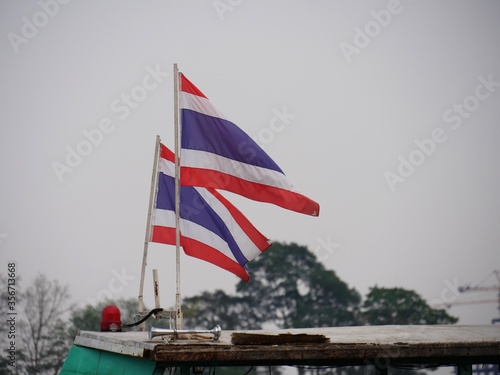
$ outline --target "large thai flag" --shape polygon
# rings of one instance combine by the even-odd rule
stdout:
[[[206,261],[218,266],[238,276],[245,281],[250,280],[245,268],[245,264],[267,249],[270,245],[270,241],[255,228],[242,213],[214,189],[185,186],[181,186],[180,195],[180,243],[186,254]],[[161,144],[159,164],[158,189],[155,209],[153,214],[151,242],[175,245],[175,173],[174,154],[167,148]]]
[[[291,184],[281,169],[262,149],[257,143],[237,126],[222,115],[211,103],[206,96],[181,73],[180,95],[181,115],[181,185],[208,187],[226,190],[244,196],[253,200],[271,203],[290,210],[314,216],[319,216],[319,204],[299,193],[295,186]]]

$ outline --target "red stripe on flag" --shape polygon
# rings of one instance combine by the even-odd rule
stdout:
[[[174,163],[175,161],[175,156],[173,152],[162,144],[160,144],[161,150],[160,154],[160,158],[161,158],[165,159]]]
[[[176,240],[175,238],[176,232],[175,228],[171,227],[153,226],[153,229],[151,239],[152,242],[159,243],[175,245],[176,244]]]
[[[219,251],[203,243],[193,239],[183,237],[182,240],[184,251],[187,255],[206,261],[213,264],[234,274],[242,279],[243,281],[248,282],[250,278],[245,269],[236,262],[227,257]]]
[[[227,174],[213,170],[185,167],[181,167],[181,184],[185,186],[200,186],[208,188],[218,188],[242,195],[250,199],[263,202],[274,204],[286,209],[305,214],[315,216],[319,216],[319,204],[312,200],[301,194],[263,184],[252,182]]]
[[[196,86],[192,83],[181,73],[181,80],[180,91],[183,91],[187,93],[202,97],[207,98]]]
[[[243,267],[223,254],[219,251],[199,241],[187,237],[181,236],[181,244],[185,253],[190,256],[200,259],[213,264],[234,274],[246,282],[249,282],[249,276]],[[153,226],[152,242],[175,245],[175,228],[171,228],[158,226]]]
[[[255,244],[262,252],[271,246],[269,240],[256,229],[244,215],[223,196],[218,192],[215,189],[209,188],[206,189],[217,198],[227,209],[235,219],[240,227],[241,227],[248,237],[252,239]]]

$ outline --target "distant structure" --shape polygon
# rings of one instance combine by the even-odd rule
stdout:
[[[484,292],[497,291],[497,299],[488,299],[468,301],[456,302],[450,304],[456,305],[461,304],[471,304],[492,303],[496,302],[498,304],[497,308],[499,314],[497,318],[492,318],[492,324],[500,323],[500,271],[495,270],[485,278],[486,281],[491,275],[495,275],[498,285],[494,286],[493,285],[485,286],[480,285],[485,281],[475,286],[466,285],[458,287],[458,291],[461,293],[474,292]]]

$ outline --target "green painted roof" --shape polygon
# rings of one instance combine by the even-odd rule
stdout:
[[[71,349],[61,370],[60,375],[106,375],[110,374],[132,375],[153,374],[156,366],[156,363],[147,359],[110,352],[77,346],[75,344]]]

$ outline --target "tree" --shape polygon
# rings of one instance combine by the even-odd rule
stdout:
[[[253,315],[257,317],[262,324],[266,322],[271,323],[280,328],[295,328],[356,325],[356,312],[361,299],[359,293],[340,280],[334,271],[326,269],[306,247],[293,244],[274,243],[272,247],[264,254],[248,265],[251,280],[249,283],[239,282],[236,288],[238,293],[247,298],[250,303],[248,307]]]
[[[257,329],[262,327],[257,316],[249,309],[250,305],[250,301],[248,298],[239,296],[230,296],[220,289],[212,293],[204,291],[201,295],[185,298],[183,304],[183,311],[185,326],[191,329],[210,329],[217,325],[222,325],[224,329],[230,330],[243,329]]]
[[[414,291],[401,288],[383,288],[375,286],[370,289],[361,308],[360,317],[360,324],[373,325],[401,325],[424,324],[451,324],[456,323],[458,319],[449,315],[443,310],[431,308],[422,297]],[[401,369],[391,369],[391,374],[398,375],[425,375],[425,372],[421,371]],[[368,374],[376,374],[374,366],[366,366]]]
[[[38,275],[31,286],[22,294],[25,315],[26,319],[20,326],[21,337],[27,357],[25,367],[28,373],[57,374],[65,358],[71,343],[67,337],[67,323],[63,319],[64,315],[69,309],[69,298],[68,287],[60,285],[56,280],[49,280],[45,275]]]
[[[207,292],[184,300],[184,312],[186,321],[198,328],[206,328],[219,323],[225,329],[258,329],[268,322],[279,328],[295,328],[371,324],[432,324],[455,323],[457,319],[448,315],[445,311],[433,309],[415,292],[398,288],[388,289],[373,287],[363,303],[358,292],[339,279],[335,272],[325,268],[307,248],[294,244],[276,243],[264,254],[247,265],[251,279],[249,283],[239,282],[236,287],[236,296],[231,296],[220,290],[213,293]],[[334,369],[329,368],[308,370],[300,368],[298,373],[362,375],[376,373],[374,365]],[[408,372],[399,369],[390,371],[402,375]],[[412,371],[412,375],[420,375],[424,373]]]
[[[399,288],[383,288],[375,286],[371,288],[362,306],[361,322],[370,325],[388,325],[393,324],[397,325],[420,324],[450,324],[458,322],[458,318],[448,315],[444,309],[432,309],[416,292]]]

